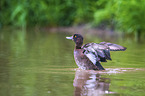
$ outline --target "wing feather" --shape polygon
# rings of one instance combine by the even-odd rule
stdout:
[[[84,56],[85,54],[94,65],[95,65],[98,60],[99,62],[98,58],[99,60],[97,53],[94,51],[90,51],[86,50],[82,53],[84,53]]]
[[[124,51],[128,48],[115,44],[106,42],[102,42],[98,44],[109,46],[108,47],[110,48],[110,51]]]
[[[95,66],[96,64],[96,63],[100,61],[103,62],[107,62],[106,59],[109,60],[111,60],[110,55],[110,51],[108,46],[101,45],[96,43],[89,43],[82,46],[83,50],[84,48],[84,53]]]
[[[82,49],[84,49],[84,53],[83,51],[84,55],[86,55],[88,57],[91,62],[95,65],[98,64],[96,63],[100,61],[103,62],[107,62],[107,60],[111,60],[110,51],[122,51],[126,50],[126,47],[121,46],[116,44],[106,42],[103,42],[99,43],[88,43],[82,46]]]

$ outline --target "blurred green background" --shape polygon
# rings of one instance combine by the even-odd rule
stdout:
[[[116,94],[105,94],[105,96],[145,96],[145,53],[145,11],[145,0],[0,0],[0,88],[0,92],[1,96],[73,96],[76,91],[75,90],[74,82],[79,81],[78,86],[82,82],[87,82],[91,80],[96,81],[89,84],[93,85],[100,81],[96,80],[95,74],[100,76],[102,78],[107,78],[111,80],[108,85],[108,90],[112,92],[116,92]],[[77,32],[82,34],[84,38],[84,43],[95,42],[95,43],[104,41],[113,43],[121,45],[128,48],[125,52],[111,52],[111,56],[112,60],[101,64],[107,69],[105,73],[90,73],[91,76],[85,80],[84,76],[78,74],[83,74],[83,72],[77,73],[77,66],[75,63],[73,56],[74,42],[65,39],[67,35],[74,34],[72,33]],[[52,32],[49,28],[58,28],[57,32]],[[67,32],[60,31],[61,28],[68,28]],[[93,90],[100,89],[94,85]],[[86,88],[87,84],[83,86],[82,85],[79,87]],[[137,42],[134,40],[141,40],[141,42]],[[94,30],[87,30],[88,27]],[[82,77],[79,79],[74,79],[78,77]],[[77,27],[77,30],[73,29],[73,28]],[[80,30],[83,26],[84,30]],[[106,31],[100,31],[100,29],[104,30]],[[92,75],[95,78],[93,80]]]
[[[145,0],[38,0],[40,1],[32,0],[1,0],[0,3],[0,27],[2,28],[5,26],[12,26],[26,28],[40,26],[38,27],[50,26],[48,27],[69,26],[87,24],[91,25],[93,27],[102,27],[108,28],[112,30],[116,30],[122,32],[126,34],[132,35],[138,38],[144,38],[145,34],[145,11],[144,13],[145,7]]]

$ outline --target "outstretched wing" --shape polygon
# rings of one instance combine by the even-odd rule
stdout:
[[[109,47],[95,43],[89,43],[82,46],[83,50],[84,48],[84,53],[83,51],[84,55],[86,55],[90,60],[90,62],[91,60],[93,64],[96,65],[96,62],[102,61],[103,62],[107,62],[106,59],[109,60],[111,60],[110,56],[110,52]]]
[[[96,64],[100,61],[103,62],[107,62],[107,60],[111,60],[110,53],[110,51],[122,51],[126,50],[126,48],[122,46],[116,44],[105,42],[100,42],[102,43],[97,44],[99,43],[89,43],[82,46],[82,49],[84,49],[83,53],[85,54],[83,55],[86,55],[94,65],[98,65]]]
[[[106,42],[103,42],[99,43],[99,44],[108,46],[111,52],[112,51],[124,51],[128,48],[115,44]]]

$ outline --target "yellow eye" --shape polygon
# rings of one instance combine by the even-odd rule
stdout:
[[[76,35],[75,38],[77,37]]]

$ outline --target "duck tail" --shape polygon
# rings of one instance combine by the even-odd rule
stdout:
[[[105,70],[101,64],[99,63],[101,62],[96,62],[96,66],[98,67],[98,70]]]

